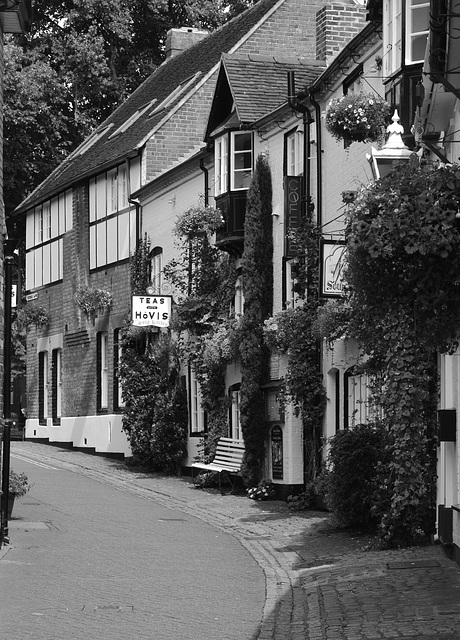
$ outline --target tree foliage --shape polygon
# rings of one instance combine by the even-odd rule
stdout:
[[[252,4],[253,0],[182,0],[175,2],[163,0],[35,0],[32,27],[29,34],[8,36],[5,43],[5,110],[4,127],[5,199],[7,215],[99,124],[164,60],[164,47],[167,31],[174,27],[190,26],[213,30]]]
[[[205,462],[212,458],[219,437],[227,435],[229,399],[226,391],[225,380],[226,366],[232,359],[237,349],[237,322],[228,315],[235,292],[236,273],[234,260],[211,244],[211,236],[222,223],[221,211],[197,204],[183,212],[177,219],[174,231],[178,250],[178,258],[170,261],[165,267],[165,278],[175,287],[177,303],[174,310],[173,327],[180,336],[181,354],[193,369],[200,386],[202,408],[205,412],[207,432],[202,446]]]
[[[391,448],[381,495],[389,496],[388,503],[381,505],[380,533],[386,542],[395,545],[414,541],[433,532],[435,512],[437,375],[435,354],[456,347],[460,317],[460,233],[457,215],[460,205],[460,167],[456,165],[445,166],[428,163],[419,168],[409,163],[361,191],[350,209],[347,232],[348,258],[346,277],[351,308],[349,333],[356,338],[369,358],[368,368],[377,374],[373,398],[382,411],[391,436]]]
[[[143,332],[138,335],[128,329],[123,336],[122,344],[123,350],[118,374],[123,390],[123,398],[125,405],[123,415],[123,428],[127,435],[135,461],[158,471],[178,472],[182,460],[186,454],[188,416],[186,391],[181,383],[179,358],[176,345],[169,334],[161,333],[158,340],[152,342],[150,334]]]

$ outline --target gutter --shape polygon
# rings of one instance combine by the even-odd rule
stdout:
[[[310,167],[310,126],[313,122],[309,108],[298,99],[295,90],[295,75],[294,71],[288,71],[288,103],[291,108],[297,112],[301,113],[303,122],[304,130],[303,158],[304,176],[302,194],[302,207],[304,216],[307,212],[308,208],[308,204],[311,194]]]

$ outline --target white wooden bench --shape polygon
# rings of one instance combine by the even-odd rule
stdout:
[[[236,475],[241,475],[241,469],[244,452],[244,442],[241,440],[237,440],[229,438],[221,437],[218,441],[214,458],[212,462],[208,463],[198,462],[192,463],[192,475],[193,473],[193,468],[201,469],[210,472],[219,472],[219,489],[222,494],[221,483],[222,472],[228,480],[233,491],[235,487],[230,477],[231,474]]]

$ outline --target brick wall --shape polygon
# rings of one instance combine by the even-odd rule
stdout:
[[[306,58],[315,58],[315,25],[316,13],[324,3],[323,0],[287,0],[279,6],[241,46],[238,51],[242,53],[266,54],[271,52],[296,57],[300,55]]]
[[[49,381],[51,381],[51,349],[61,343],[63,348],[62,357],[62,417],[71,417],[96,414],[97,387],[96,336],[98,331],[107,331],[109,336],[108,370],[109,412],[113,410],[113,338],[114,330],[120,327],[130,310],[130,271],[127,263],[89,273],[89,245],[88,184],[84,182],[73,190],[73,229],[67,233],[64,239],[64,261],[63,282],[40,289],[37,303],[49,309],[51,321],[47,329],[30,328],[28,334],[27,367],[28,402],[28,418],[38,418],[38,350],[45,346],[49,351]],[[113,301],[110,311],[100,317],[90,320],[75,303],[75,293],[83,285],[112,291]],[[51,390],[48,405],[48,416],[51,417]]]
[[[318,11],[316,18],[316,55],[317,59],[329,62],[345,47],[348,42],[362,30],[365,25],[366,8],[361,6],[351,5],[344,3],[328,3]]]

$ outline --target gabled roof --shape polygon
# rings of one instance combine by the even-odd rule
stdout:
[[[297,83],[302,86],[310,84],[325,70],[325,62],[300,58],[290,58],[277,55],[236,54],[223,54],[221,66],[208,122],[206,138],[216,133],[215,127],[234,128],[238,125],[249,127],[287,103],[287,71],[295,71]],[[234,107],[235,115],[229,115]]]
[[[219,62],[222,53],[231,51],[264,17],[281,0],[260,0],[256,4],[182,53],[167,60],[122,104],[113,113],[89,138],[54,170],[19,206],[15,211],[19,213],[69,187],[78,180],[93,175],[130,157],[136,155],[147,139],[159,128],[168,116],[187,95],[194,91]],[[129,127],[123,126],[130,120]]]

